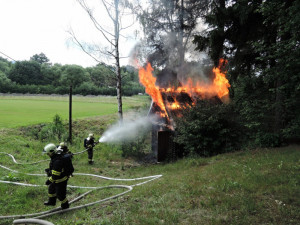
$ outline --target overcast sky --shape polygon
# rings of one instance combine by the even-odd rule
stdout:
[[[100,33],[96,33],[95,29],[86,13],[75,0],[0,0],[0,56],[8,59],[3,53],[17,61],[24,60],[29,60],[32,55],[43,53],[49,58],[51,63],[70,64],[75,64],[84,66],[84,67],[97,65],[96,61],[87,55],[70,41],[70,34],[67,32],[72,28],[78,37],[82,40],[89,41],[90,37],[99,37]],[[127,39],[122,44],[123,49],[120,50],[127,56],[137,40],[131,39]],[[103,11],[101,20],[105,22],[109,21]],[[101,6],[98,0],[92,2],[97,2],[97,9]],[[127,59],[121,63],[127,64]],[[109,63],[107,60],[103,62]]]

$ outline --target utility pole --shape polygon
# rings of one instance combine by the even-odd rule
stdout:
[[[70,85],[69,96],[69,141],[71,145],[72,143],[72,85]]]

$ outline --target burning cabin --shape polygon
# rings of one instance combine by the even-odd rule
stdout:
[[[215,98],[222,100],[226,100],[228,97],[229,89],[230,85],[220,67],[213,69],[213,78],[208,82],[202,82],[200,81],[196,82],[189,78],[184,82],[179,82],[177,79],[177,74],[167,69],[161,71],[157,78],[152,75],[153,70],[149,62],[146,68],[140,68],[139,73],[140,82],[144,85],[147,93],[151,96],[152,100],[148,115],[155,115],[157,119],[152,123],[152,150],[158,162],[164,161],[167,159],[175,159],[182,156],[182,146],[180,146],[173,141],[176,126],[174,119],[182,116],[181,111],[197,103],[197,99]],[[223,60],[220,64],[221,66],[224,62]]]

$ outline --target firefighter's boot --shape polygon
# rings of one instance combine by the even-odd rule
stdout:
[[[64,200],[61,204],[61,208],[63,209],[65,209],[69,208],[69,204],[67,199],[65,202]]]
[[[49,198],[48,202],[44,202],[44,205],[49,206],[55,206],[56,204],[56,197],[49,197]]]

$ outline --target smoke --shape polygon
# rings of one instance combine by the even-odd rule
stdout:
[[[179,67],[177,71],[177,78],[182,84],[186,84],[187,80],[190,79],[196,84],[197,83],[210,83],[214,79],[214,75],[212,71],[213,67],[213,65],[209,59],[204,57],[206,56],[203,53],[203,58],[200,60],[196,62],[185,62],[181,65]]]
[[[105,131],[103,135],[100,139],[99,142],[104,142],[113,143],[123,141],[131,141],[136,139],[139,135],[143,134],[148,131],[150,131],[151,125],[154,120],[157,118],[148,116],[149,117],[142,117],[137,119],[133,121],[125,121],[124,119],[123,123],[118,123],[114,125],[106,131]]]
[[[150,47],[148,43],[143,40],[136,44],[134,48],[132,49],[130,57],[130,64],[136,67],[140,67],[143,66],[144,62],[151,62],[152,67],[161,69],[160,70],[159,74],[156,74],[158,80],[157,82],[160,87],[170,86],[168,85],[174,86],[173,82],[177,80],[182,84],[186,84],[187,80],[191,78],[194,83],[209,83],[213,80],[214,76],[212,72],[213,64],[211,60],[208,55],[204,52],[200,52],[194,49],[196,48],[195,43],[189,42],[185,47],[185,60],[179,65],[179,55],[180,43],[178,42],[176,33],[169,33],[164,36],[159,37],[162,39],[160,42],[159,48]]]

